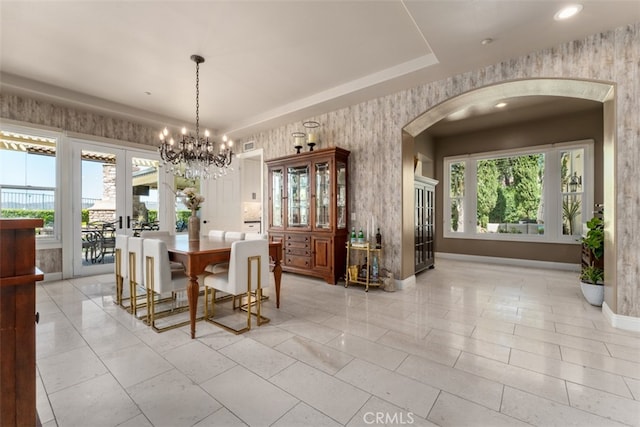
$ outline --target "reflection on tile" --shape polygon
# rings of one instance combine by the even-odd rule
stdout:
[[[266,379],[271,377],[296,361],[292,358],[263,344],[249,338],[246,338],[219,350],[221,354],[226,355],[229,359],[233,360],[244,367]]]
[[[640,402],[630,399],[614,396],[608,393],[568,382],[567,388],[572,406],[600,416],[631,425],[640,425]]]
[[[440,390],[394,372],[361,360],[354,360],[336,374],[336,377],[391,403],[405,410],[416,414],[425,419]]]
[[[190,426],[201,420],[220,408],[222,406],[201,388],[193,383],[185,375],[174,369],[128,388],[128,392],[153,425],[182,426]]]
[[[187,425],[207,426],[272,425],[280,427],[318,425],[336,426],[405,425],[518,425],[521,421],[536,425],[602,425],[634,422],[640,397],[640,333],[611,328],[600,310],[587,305],[575,284],[575,273],[537,269],[534,278],[528,269],[438,259],[438,268],[416,276],[416,285],[392,294],[375,289],[366,294],[361,287],[327,286],[322,280],[284,273],[282,309],[276,309],[273,297],[263,306],[272,322],[237,336],[207,322],[197,322],[196,339],[191,340],[189,325],[158,334],[113,302],[113,274],[42,283],[35,288],[41,319],[36,328],[38,382],[37,406],[45,427]]]
[[[487,426],[496,427],[526,426],[530,425],[513,418],[456,396],[443,392],[438,398],[433,408],[429,414],[428,419],[440,426]]]
[[[370,395],[355,387],[321,371],[298,362],[271,378],[272,382],[292,395],[297,396],[301,400],[341,423],[346,423],[359,410]]]
[[[101,375],[106,373],[107,369],[97,356],[87,347],[82,347],[77,349],[40,359],[37,363],[44,385],[49,393],[51,393]]]
[[[522,350],[552,358],[560,359],[560,348],[557,344],[552,344],[531,339],[522,336],[502,333],[495,331],[477,327],[471,337],[516,349]]]
[[[602,390],[622,396],[632,398],[621,376],[612,374],[580,365],[558,360],[546,358],[517,350],[513,350],[510,361],[511,365],[518,366],[533,371],[596,388]]]
[[[298,399],[241,366],[237,366],[203,383],[201,387],[239,418],[249,425],[270,425],[278,419],[298,403]]]
[[[617,359],[612,357],[594,353],[587,352],[571,348],[561,347],[562,355],[562,360],[587,367],[596,369],[640,380],[640,363]]]
[[[59,426],[115,426],[141,413],[138,408],[125,391],[111,375],[105,374],[53,393],[49,394],[50,401]]]
[[[393,331],[389,331],[376,342],[383,344],[389,347],[398,349],[410,354],[412,354],[452,367],[460,354],[460,351],[451,347],[440,345],[418,338]]]
[[[323,344],[318,343],[302,337],[296,336],[275,347],[275,349],[291,357],[332,375],[346,365],[353,357],[345,353]]]
[[[432,330],[425,339],[427,342],[450,347],[467,352],[504,362],[508,361],[510,349],[507,347],[480,340],[442,331]]]
[[[560,379],[525,369],[467,353],[463,352],[455,366],[457,368],[494,381],[520,389],[525,389],[532,393],[563,403],[568,403],[566,393],[565,383]]]
[[[109,370],[120,383],[123,387],[127,388],[142,381],[146,380],[169,370],[173,367],[164,359],[145,345],[140,344],[102,355],[102,359]]]
[[[577,427],[592,426],[604,427],[611,426],[621,427],[623,424],[558,403],[552,402],[543,398],[509,387],[505,388],[501,412],[528,423],[538,426],[573,426]]]
[[[331,341],[326,344],[340,351],[389,369],[395,369],[408,354],[375,342],[370,341],[359,337],[343,333]]]
[[[197,341],[190,340],[188,343],[168,351],[163,355],[168,361],[181,372],[197,384],[201,383],[233,367],[236,363],[223,355],[219,352]]]
[[[410,354],[397,370],[397,372],[431,386],[472,401],[498,411],[500,404],[503,386],[497,382],[494,382],[466,372],[420,358]]]

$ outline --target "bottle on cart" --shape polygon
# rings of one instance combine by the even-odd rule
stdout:
[[[376,237],[376,248],[378,248],[378,249],[382,247],[382,238],[379,227],[377,230]]]
[[[373,255],[372,268],[371,280],[377,281],[378,280],[379,272],[378,257],[375,255]]]
[[[367,275],[367,267],[368,269],[367,257],[364,258],[364,263],[361,267],[359,274],[359,277],[362,279],[366,279]]]
[[[356,234],[355,227],[352,227],[351,236],[351,242],[352,244],[356,242]]]
[[[364,243],[364,235],[362,229],[361,227],[358,233],[358,242],[360,243]]]

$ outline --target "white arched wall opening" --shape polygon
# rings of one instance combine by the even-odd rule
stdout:
[[[508,81],[487,86],[463,93],[438,104],[420,115],[403,127],[402,140],[402,192],[403,207],[402,211],[401,274],[402,279],[414,278],[414,195],[413,191],[414,171],[413,166],[415,137],[445,117],[470,105],[497,102],[509,98],[525,96],[555,96],[575,98],[603,102],[603,187],[605,210],[605,268],[607,275],[605,290],[605,303],[615,314],[617,305],[616,296],[616,268],[615,221],[616,215],[615,196],[616,192],[615,171],[615,84],[610,82],[574,79],[541,78]]]

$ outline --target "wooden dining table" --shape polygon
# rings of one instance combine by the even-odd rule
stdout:
[[[232,240],[218,240],[203,236],[197,241],[189,241],[187,234],[180,235],[159,237],[167,244],[170,260],[180,262],[185,266],[186,273],[189,278],[187,288],[191,333],[191,339],[195,338],[198,299],[200,290],[197,276],[205,273],[205,267],[212,263],[229,262]],[[282,270],[281,264],[283,247],[281,242],[269,242],[269,252],[275,281],[276,301],[276,308],[280,307],[280,289]]]

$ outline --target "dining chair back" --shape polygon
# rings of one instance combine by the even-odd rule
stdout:
[[[228,241],[239,240],[244,240],[245,238],[245,234],[244,232],[232,231],[226,231],[224,238],[224,239]]]
[[[176,306],[176,292],[182,291],[186,289],[188,278],[185,273],[184,269],[180,270],[176,270],[171,268],[169,260],[169,254],[166,244],[163,240],[150,238],[146,238],[143,243],[143,247],[145,259],[145,278],[147,301],[147,308],[146,323],[156,331],[160,332],[190,323],[188,319],[178,323],[174,323],[164,327],[158,327],[155,321],[159,318],[185,311],[188,305]],[[169,308],[161,312],[157,312],[156,308],[159,302],[165,303],[168,302]],[[169,298],[162,300],[161,298],[169,294]]]
[[[144,287],[144,252],[143,245],[144,239],[140,237],[128,237],[128,243],[129,257],[128,261],[129,269],[130,295],[130,311],[133,315],[137,315],[137,309],[143,305],[138,302],[137,291],[139,287]]]
[[[225,231],[223,230],[210,230],[208,233],[208,237],[215,240],[224,240],[225,238]]]
[[[269,246],[267,240],[261,239],[255,240],[238,240],[233,242],[231,246],[230,258],[228,271],[217,274],[211,274],[204,277],[205,293],[205,319],[237,334],[245,332],[251,329],[251,308],[254,304],[257,309],[257,324],[260,325],[270,320],[261,315],[262,287],[269,279]],[[246,296],[247,324],[245,328],[235,329],[219,322],[214,319],[215,291],[221,291],[234,296]],[[212,289],[212,305],[211,316],[208,315],[209,304],[208,289]]]
[[[129,286],[129,278],[128,261],[129,257],[128,244],[128,235],[117,234],[115,238],[115,269],[116,291],[115,299],[117,304],[122,307],[123,305],[123,292],[124,286]]]

